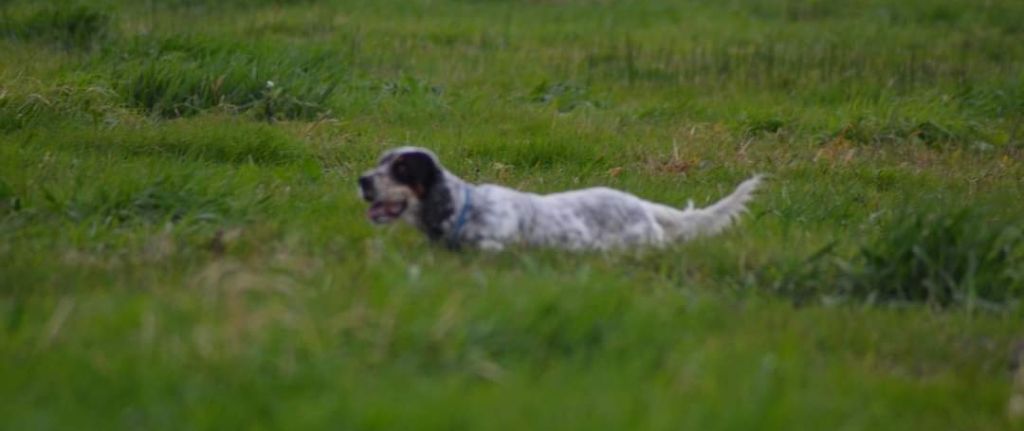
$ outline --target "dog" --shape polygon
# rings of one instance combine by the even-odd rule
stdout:
[[[467,247],[496,251],[518,245],[575,250],[607,250],[646,246],[661,247],[720,232],[732,224],[746,209],[746,205],[761,182],[762,176],[756,175],[740,184],[732,194],[708,207],[695,209],[692,200],[684,210],[647,201],[626,192],[600,187],[543,195],[519,191],[497,185],[468,183],[445,169],[435,154],[425,148],[401,147],[384,152],[376,166],[357,178],[359,194],[370,205],[366,214],[375,225],[404,220],[423,232],[433,242],[440,242],[453,249]]]

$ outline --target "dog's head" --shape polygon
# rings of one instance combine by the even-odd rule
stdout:
[[[402,147],[387,152],[382,155],[376,167],[364,173],[358,180],[361,197],[370,204],[367,215],[370,220],[377,224],[389,223],[401,217],[413,222],[422,211],[423,203],[434,187],[443,181],[444,173],[436,156],[428,150],[415,147]]]

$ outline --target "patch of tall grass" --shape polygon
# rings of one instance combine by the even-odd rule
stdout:
[[[26,13],[4,13],[0,15],[3,19],[0,25],[0,33],[11,39],[41,41],[56,44],[66,49],[81,49],[94,47],[98,42],[108,39],[115,32],[114,19],[110,13],[87,4],[66,4],[62,5],[51,5]]]
[[[129,105],[163,118],[190,116],[214,108],[236,112],[245,112],[267,121],[286,119],[313,119],[330,112],[328,101],[348,75],[344,64],[327,50],[285,49],[260,49],[227,42],[184,37],[158,40],[141,39],[131,43],[124,49],[111,49],[110,56],[121,57],[121,61],[109,62],[109,77],[114,88]]]
[[[1024,226],[1019,221],[998,219],[983,210],[967,209],[923,211],[905,211],[895,216],[872,238],[861,243],[849,254],[837,251],[836,243],[828,246],[801,262],[779,271],[780,276],[770,285],[776,290],[800,302],[821,300],[832,301],[861,301],[871,304],[888,304],[893,305],[919,303],[939,307],[953,306],[984,309],[996,309],[1019,304],[1024,295]]]
[[[75,121],[98,124],[108,121],[115,121],[115,117],[121,114],[117,95],[102,86],[64,85],[47,88],[42,88],[23,81],[12,81],[9,86],[0,84],[0,132],[10,132],[42,124],[64,123]]]

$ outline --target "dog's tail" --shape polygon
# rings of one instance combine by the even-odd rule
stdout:
[[[716,234],[733,224],[738,217],[747,210],[746,204],[752,199],[753,193],[763,180],[763,175],[756,175],[739,185],[733,193],[710,206],[703,208],[695,208],[692,201],[685,209],[681,210],[658,204],[654,213],[655,219],[665,230],[669,239],[676,241],[685,241],[700,236],[708,236]]]

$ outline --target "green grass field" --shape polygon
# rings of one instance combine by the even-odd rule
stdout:
[[[205,0],[54,2],[11,0],[0,8],[0,429],[330,429],[999,430],[1024,428],[1009,412],[1011,352],[1024,331],[1024,1],[906,0],[395,1]],[[454,253],[433,245],[408,226],[375,227],[366,221],[354,180],[386,148],[409,143],[433,148],[451,170],[474,182],[494,182],[541,193],[601,184],[667,203],[711,203],[756,171],[772,176],[741,224],[723,235],[663,250],[574,255],[547,250]]]

